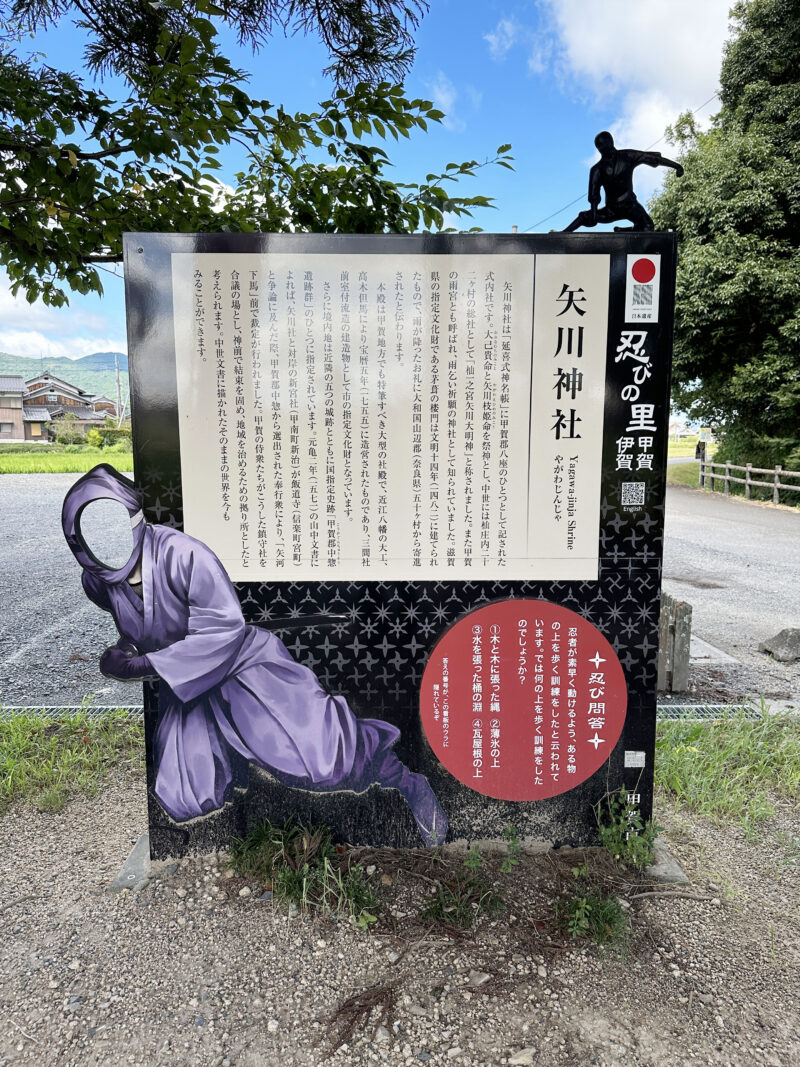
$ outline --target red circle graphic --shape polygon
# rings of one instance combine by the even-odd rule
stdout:
[[[567,608],[541,600],[522,598],[495,602],[475,610],[451,626],[434,647],[423,674],[420,702],[423,728],[437,758],[454,777],[477,792],[500,800],[533,801],[565,793],[586,780],[607,761],[621,734],[627,710],[627,690],[622,666],[611,645],[594,625]]]
[[[635,261],[632,266],[632,276],[637,283],[645,284],[651,282],[655,276],[656,272],[656,268],[655,264],[652,260],[645,258],[640,258]]]

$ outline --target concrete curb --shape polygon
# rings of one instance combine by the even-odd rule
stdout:
[[[654,863],[645,869],[645,874],[655,881],[671,884],[689,884],[690,880],[669,850],[665,839],[660,836],[654,841]]]
[[[145,833],[139,837],[129,854],[121,869],[106,891],[108,893],[118,893],[124,890],[137,891],[143,888],[148,883],[150,876],[150,861],[149,834]]]

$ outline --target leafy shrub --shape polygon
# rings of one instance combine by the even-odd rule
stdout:
[[[128,452],[131,448],[132,436],[132,432],[130,427],[105,426],[95,429],[99,439],[100,447],[107,448],[119,444],[124,444]]]
[[[601,844],[617,862],[640,871],[654,863],[654,843],[660,829],[652,820],[643,821],[638,806],[629,803],[627,791],[623,788],[602,798],[594,808]]]
[[[46,443],[42,444],[31,442],[0,442],[0,454],[24,454],[28,453],[49,454],[62,451],[64,447],[59,445]]]
[[[85,441],[85,434],[78,422],[77,416],[71,413],[67,413],[52,420],[50,430],[55,436],[58,443],[68,445],[82,443]]]

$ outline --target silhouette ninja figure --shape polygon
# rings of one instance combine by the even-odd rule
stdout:
[[[654,231],[653,220],[638,200],[633,190],[633,170],[639,165],[644,164],[653,167],[664,166],[673,168],[680,178],[684,172],[682,166],[658,153],[627,149],[616,149],[611,133],[603,130],[595,139],[595,144],[602,158],[590,169],[588,198],[591,209],[581,212],[562,232],[573,232],[581,226],[592,227],[598,224],[626,220],[634,224],[629,227],[615,227],[615,230]],[[605,194],[605,207],[599,208],[601,189]]]

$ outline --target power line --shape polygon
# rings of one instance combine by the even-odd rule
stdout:
[[[555,217],[574,205],[584,200],[584,196],[581,195],[549,215],[539,220],[521,232],[526,233]],[[696,114],[720,95],[716,91],[713,95],[691,112],[692,116]],[[664,133],[659,138],[643,151],[648,151],[664,140]]]
[[[96,269],[101,269],[119,279],[122,280],[124,279],[124,275],[119,274],[114,270],[97,263],[91,265]]]

